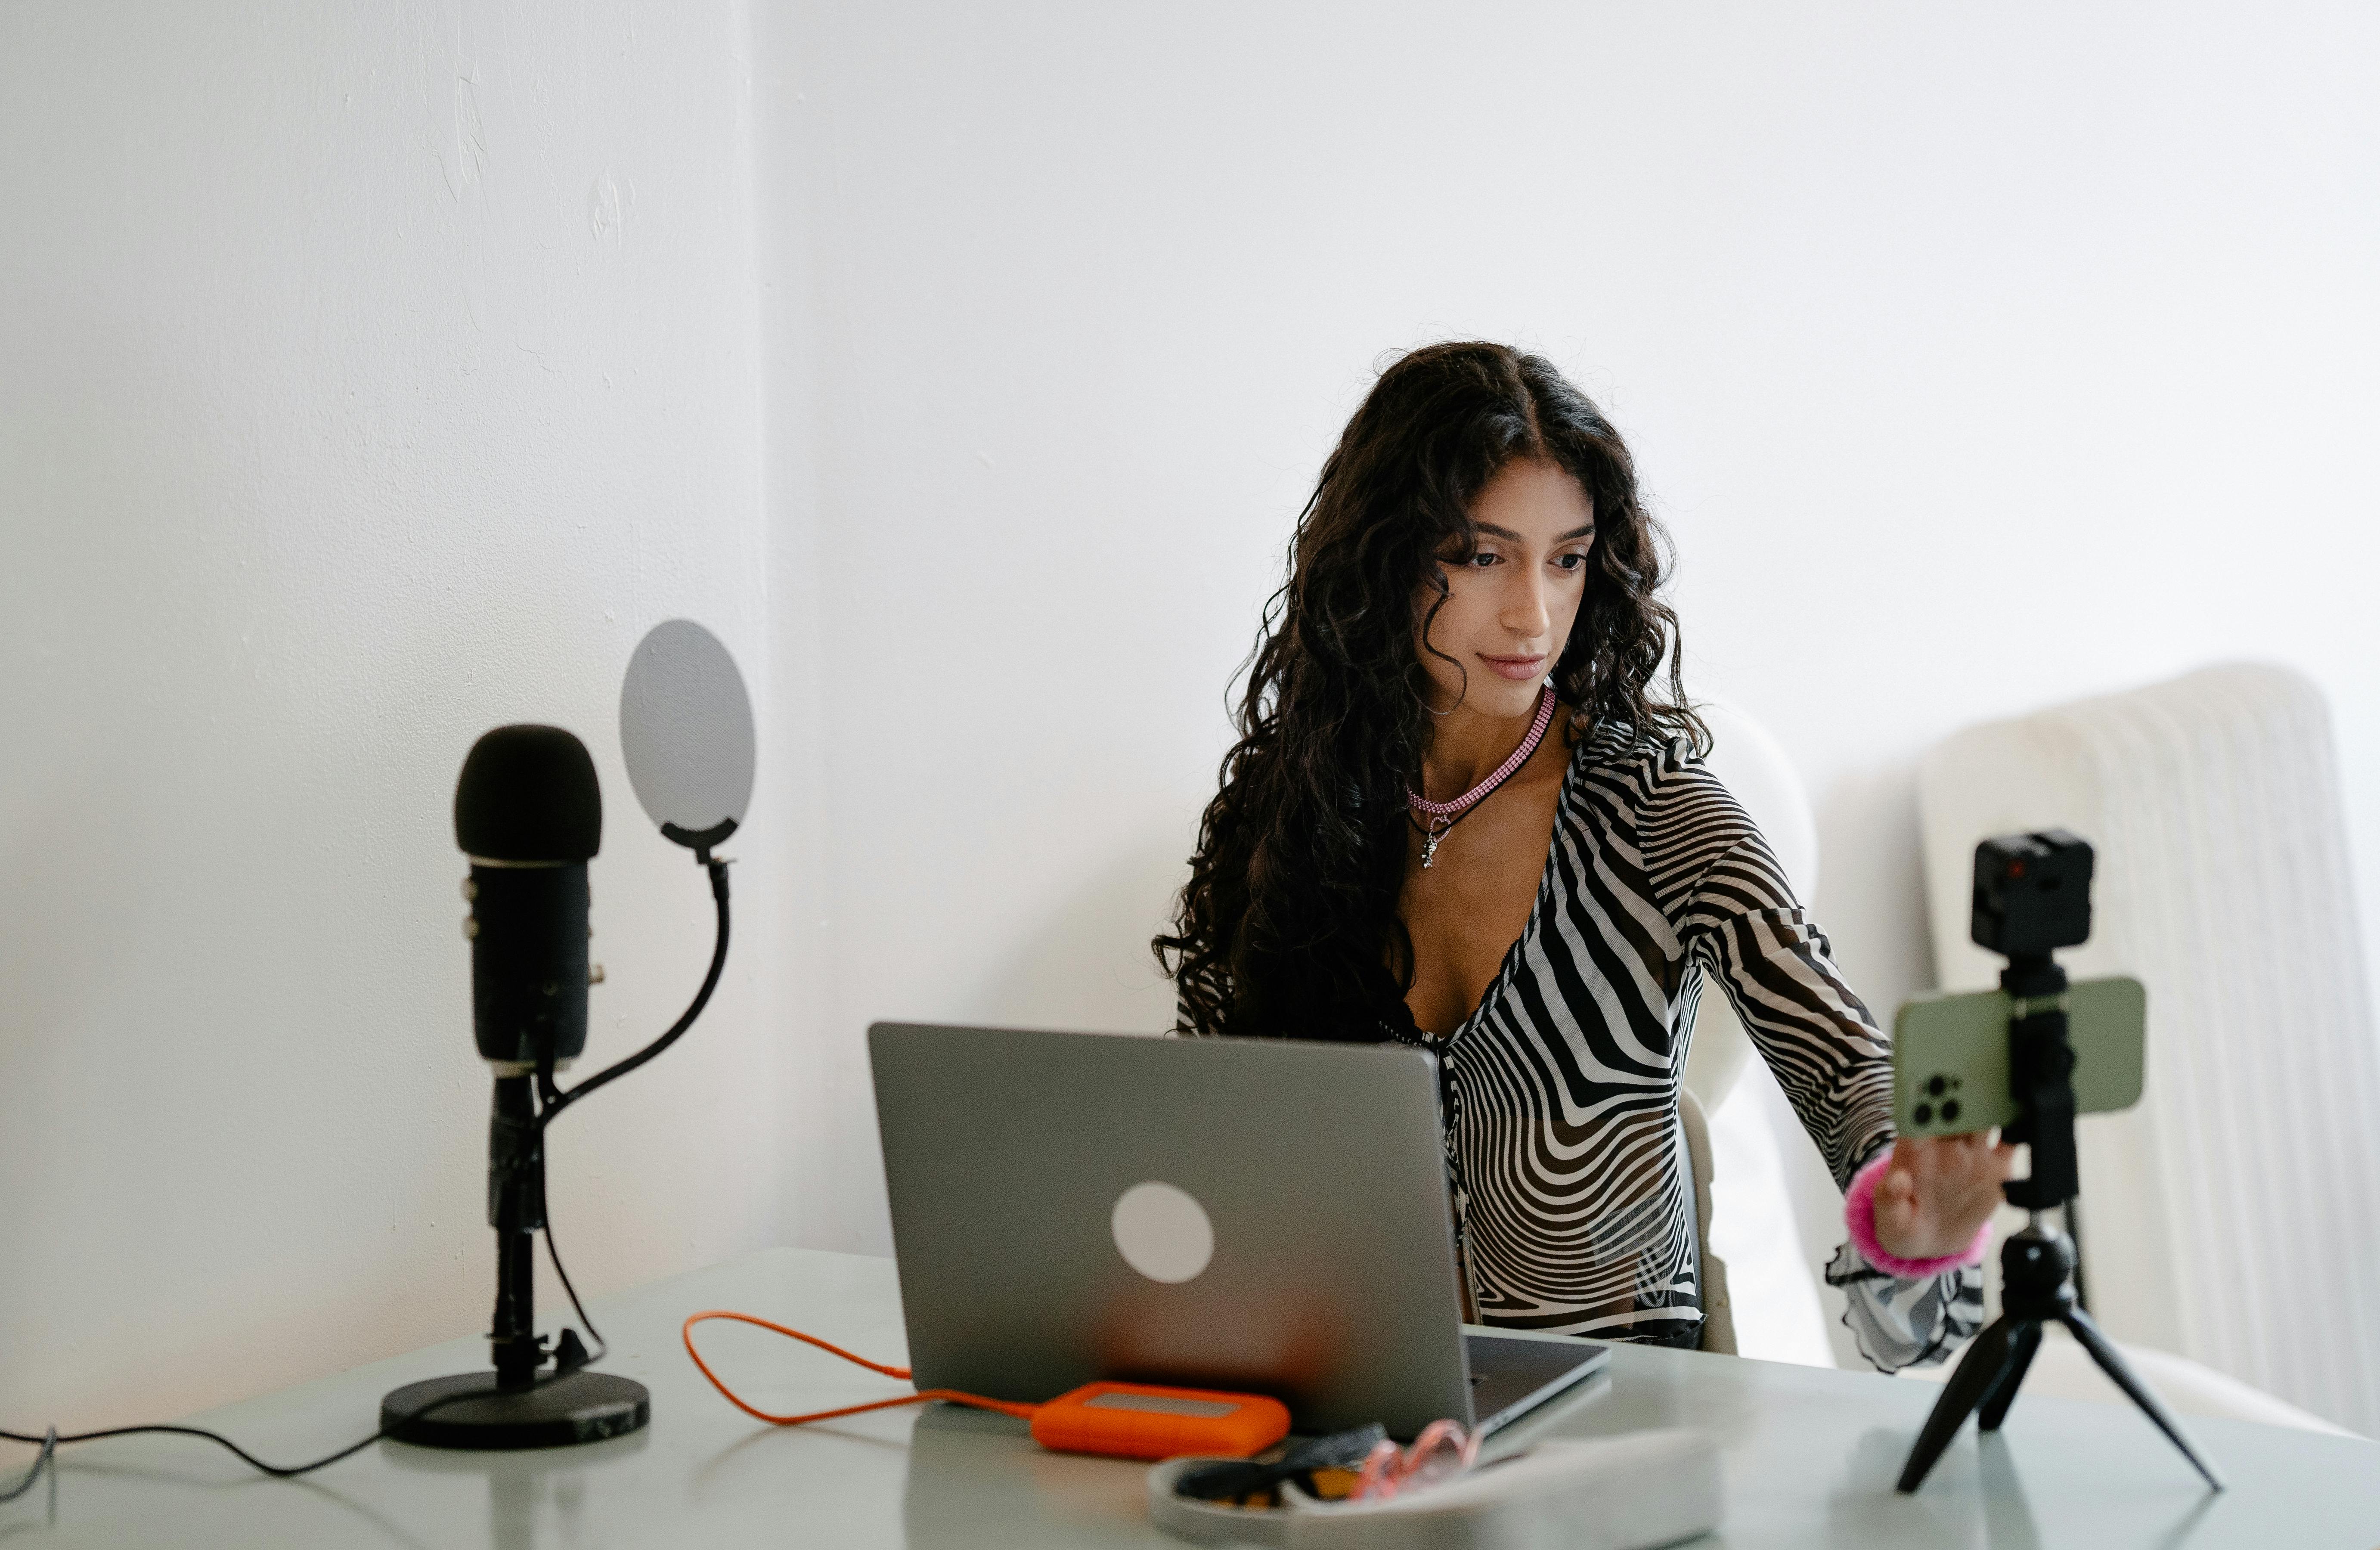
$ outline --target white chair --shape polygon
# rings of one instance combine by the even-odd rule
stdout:
[[[1832,1366],[1815,1266],[1806,1260],[1762,1088],[1771,1082],[1765,1071],[1749,1071],[1755,1052],[1722,991],[1707,986],[1699,1004],[1682,1099],[1682,1118],[1693,1174],[1705,1274],[1705,1350]],[[1716,742],[1707,762],[1759,826],[1801,897],[1806,900],[1816,887],[1818,854],[1815,821],[1804,788],[1782,748],[1754,719],[1730,706],[1716,702],[1702,708]],[[1724,1184],[1718,1180],[1721,1159],[1730,1161]]]
[[[2380,1320],[2370,1305],[2380,1273],[2380,1057],[2364,974],[2327,710],[2315,686],[2277,667],[2231,666],[1962,732],[1931,752],[1919,772],[1927,889],[1940,983],[1957,990],[1994,984],[1999,963],[1968,941],[1973,847],[1986,835],[2061,826],[2092,842],[2097,855],[2093,939],[2061,957],[2077,976],[2130,972],[2149,987],[2148,1087],[2136,1110],[2081,1121],[2082,1241],[2091,1309],[2117,1339],[2180,1354],[2362,1434],[2380,1434]]]

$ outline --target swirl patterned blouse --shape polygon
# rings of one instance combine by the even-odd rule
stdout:
[[[1740,805],[1683,741],[1662,746],[1601,729],[1577,745],[1564,777],[1549,853],[1530,919],[1474,1013],[1448,1035],[1423,1035],[1399,1002],[1387,1034],[1439,1051],[1445,1078],[1449,1166],[1479,1317],[1484,1324],[1686,1346],[1697,1344],[1702,1315],[1691,1183],[1677,1109],[1698,998],[1714,983],[1728,998],[1840,1185],[1891,1139],[1889,1042],[1832,963],[1828,941],[1799,904],[1768,847]],[[1827,1268],[1864,1355],[1885,1371],[1937,1357],[1981,1323],[1981,1275],[1973,1267],[1915,1282],[1876,1271],[1847,1242]]]

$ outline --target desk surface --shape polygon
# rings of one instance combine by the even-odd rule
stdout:
[[[778,1249],[598,1301],[592,1309],[614,1345],[607,1367],[651,1387],[655,1419],[643,1434],[579,1448],[504,1455],[444,1454],[386,1442],[297,1483],[256,1477],[211,1444],[174,1438],[122,1438],[65,1449],[57,1481],[0,1508],[0,1544],[254,1546],[696,1546],[790,1543],[855,1547],[1179,1547],[1145,1521],[1141,1465],[1044,1453],[1009,1418],[940,1407],[907,1408],[803,1429],[769,1428],[736,1412],[705,1385],[678,1345],[679,1322],[693,1310],[724,1306],[792,1324],[883,1361],[905,1350],[894,1270],[890,1260]],[[1937,1388],[1864,1374],[1621,1345],[1608,1378],[1515,1434],[1587,1435],[1677,1423],[1709,1428],[1724,1447],[1727,1519],[1707,1546],[2123,1547],[2351,1547],[2380,1546],[2380,1445],[2213,1419],[2191,1423],[2233,1484],[2213,1496],[2143,1419],[2109,1406],[2026,1395],[1994,1440],[1967,1429],[1914,1498],[1889,1487]],[[485,1342],[471,1338],[223,1409],[198,1419],[273,1460],[313,1457],[370,1427],[381,1394],[402,1382],[485,1364]],[[746,1326],[706,1325],[703,1350],[753,1403],[778,1411],[826,1408],[898,1391],[890,1382]],[[30,1451],[12,1445],[0,1454],[0,1472],[13,1472]]]

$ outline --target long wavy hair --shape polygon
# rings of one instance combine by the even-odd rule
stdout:
[[[1552,677],[1577,736],[1598,724],[1707,747],[1707,734],[1683,695],[1675,614],[1659,599],[1667,537],[1641,504],[1631,454],[1605,415],[1545,358],[1490,343],[1446,343],[1410,352],[1385,370],[1328,457],[1290,542],[1287,580],[1268,602],[1233,720],[1240,739],[1221,763],[1219,793],[1206,809],[1172,932],[1155,937],[1151,949],[1179,990],[1178,1033],[1371,1041],[1414,980],[1413,943],[1397,912],[1406,866],[1406,789],[1417,786],[1433,726],[1415,645],[1450,595],[1439,556],[1468,558],[1477,542],[1469,510],[1479,490],[1512,459],[1548,459],[1574,476],[1590,498],[1597,527],[1585,597]]]

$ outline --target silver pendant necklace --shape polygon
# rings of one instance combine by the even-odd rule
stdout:
[[[1542,690],[1537,710],[1527,734],[1506,760],[1474,788],[1447,803],[1432,803],[1408,788],[1409,809],[1427,819],[1427,828],[1416,823],[1424,837],[1422,869],[1432,867],[1437,847],[1452,826],[1480,804],[1526,762],[1549,726],[1556,699],[1550,682]]]
[[[1433,817],[1429,821],[1429,826],[1424,834],[1424,846],[1421,864],[1424,870],[1433,866],[1435,854],[1440,841],[1448,830],[1452,827],[1453,819]]]

